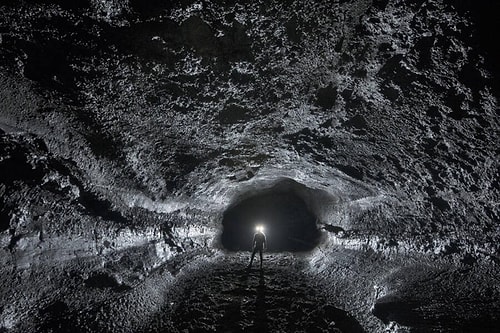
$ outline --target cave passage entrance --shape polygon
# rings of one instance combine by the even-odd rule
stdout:
[[[253,237],[257,224],[263,225],[267,241],[267,249],[272,252],[289,251],[306,251],[311,250],[319,243],[320,232],[317,228],[315,215],[311,213],[303,199],[293,191],[272,189],[245,199],[231,206],[224,212],[222,221],[223,227],[221,238],[222,245],[230,251],[251,250]]]

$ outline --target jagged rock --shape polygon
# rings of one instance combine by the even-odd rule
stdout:
[[[494,32],[499,29],[491,1],[411,0],[291,1],[140,1],[136,0],[8,1],[0,7],[0,265],[0,330],[15,332],[248,331],[291,331],[307,329],[321,331],[484,331],[498,327],[499,297],[497,284],[500,235],[498,229],[500,185],[498,174],[498,54]],[[250,255],[237,249],[251,249],[254,224],[265,220],[270,252],[264,254],[264,272],[245,270]]]

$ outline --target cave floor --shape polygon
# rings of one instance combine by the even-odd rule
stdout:
[[[258,269],[259,263],[254,261],[253,269],[247,269],[249,257],[245,252],[221,257],[217,260],[199,265],[195,272],[184,275],[179,282],[179,293],[173,302],[171,312],[154,319],[150,330],[154,332],[163,331],[161,323],[171,322],[177,330],[189,332],[200,331],[239,332],[363,332],[362,328],[358,322],[346,312],[335,307],[310,280],[303,268],[305,262],[301,257],[291,254],[265,254],[263,270]]]
[[[116,253],[105,256],[81,258],[53,266],[36,265],[29,268],[2,271],[0,310],[4,332],[112,332],[116,333],[137,332],[336,332],[476,332],[478,328],[498,328],[498,270],[490,265],[457,266],[425,259],[400,255],[388,257],[376,252],[351,250],[339,247],[328,253],[328,261],[319,260],[323,255],[292,253],[265,253],[263,271],[258,268],[258,258],[251,270],[247,269],[250,252],[196,251],[179,254],[146,273],[123,259],[133,262],[133,253],[140,259],[143,254],[129,249],[115,258]],[[374,304],[378,317],[372,312]]]
[[[109,263],[97,257],[82,258],[51,267],[40,265],[25,269],[5,271],[4,280],[11,288],[4,288],[2,311],[7,332],[220,332],[363,332],[362,326],[352,315],[330,300],[312,273],[308,271],[308,257],[300,254],[286,253],[265,253],[262,272],[257,257],[252,269],[247,269],[250,252],[229,253],[217,251],[210,253],[181,254],[132,283],[130,278],[125,283],[127,273],[123,268],[119,273],[123,279],[120,284],[101,272],[110,271]]]

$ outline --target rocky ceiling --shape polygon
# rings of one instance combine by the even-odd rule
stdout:
[[[0,332],[316,331],[321,332],[473,332],[492,330],[500,326],[499,119],[498,18],[492,10],[494,1],[410,0],[256,1],[10,0],[0,4],[0,281]],[[248,201],[278,206],[299,225],[302,216],[312,217],[321,238],[308,252],[268,252],[263,275],[244,270],[249,252],[228,251],[221,241],[223,218]]]

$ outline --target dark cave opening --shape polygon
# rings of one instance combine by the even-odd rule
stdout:
[[[257,225],[262,225],[267,239],[267,250],[273,252],[290,251],[294,252],[311,250],[318,245],[321,234],[316,225],[316,216],[311,212],[303,198],[295,191],[293,186],[283,186],[283,183],[290,184],[290,180],[281,183],[272,188],[244,199],[232,205],[224,212],[222,221],[223,227],[221,238],[222,246],[230,251],[251,250],[253,237]]]

